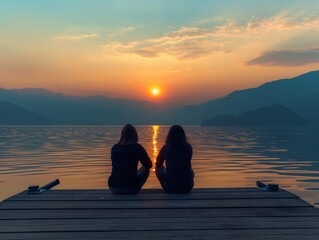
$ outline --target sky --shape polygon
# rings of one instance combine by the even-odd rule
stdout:
[[[172,105],[195,104],[223,96],[235,90],[255,87],[272,80],[294,77],[303,73],[319,69],[319,0],[274,0],[262,1],[240,0],[204,0],[198,1],[192,0],[93,0],[89,1],[77,0],[56,0],[52,1],[32,0],[0,0],[0,87],[8,89],[17,88],[44,88],[69,95],[102,95],[117,98],[139,99]],[[156,96],[151,93],[155,87],[160,92]]]

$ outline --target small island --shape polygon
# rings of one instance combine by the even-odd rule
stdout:
[[[279,125],[307,125],[307,120],[301,116],[287,108],[281,105],[273,105],[245,112],[239,115],[218,115],[211,119],[202,122],[201,125],[204,126],[256,126]]]

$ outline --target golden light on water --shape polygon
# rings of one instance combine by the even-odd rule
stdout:
[[[159,126],[154,125],[153,127],[152,125],[153,133],[152,137],[153,153],[153,158],[154,166],[153,171],[155,171],[155,168],[156,158],[158,154],[158,150],[157,143],[158,134]]]

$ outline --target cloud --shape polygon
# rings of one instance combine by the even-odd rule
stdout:
[[[216,26],[215,34],[223,35],[228,36],[235,36],[249,34],[255,34],[267,32],[272,31],[281,31],[302,30],[306,30],[313,29],[318,30],[319,26],[319,17],[317,16],[310,18],[305,17],[300,19],[291,17],[289,17],[287,13],[282,13],[273,17],[261,19],[255,17],[249,20],[244,24],[238,24],[235,20],[231,19],[227,21],[225,25]]]
[[[208,28],[200,27],[182,27],[174,31],[168,32],[159,37],[146,39],[132,42],[125,43],[118,41],[114,41],[103,46],[106,51],[109,51],[112,56],[121,56],[129,54],[139,56],[145,58],[157,58],[163,56],[172,57],[179,60],[186,60],[195,59],[218,53],[228,53],[233,48],[240,46],[238,39],[248,38],[251,36],[259,34],[273,34],[277,32],[300,30],[319,29],[319,17],[305,18],[297,19],[293,17],[289,17],[287,13],[283,13],[276,16],[268,18],[253,18],[241,24],[232,19],[225,20],[222,24],[212,26]],[[221,20],[225,18],[215,18]],[[205,23],[205,19],[201,22]]]
[[[212,32],[207,29],[183,27],[177,30],[168,33],[156,38],[152,38],[139,41],[124,43],[116,41],[103,45],[104,49],[109,52],[114,56],[120,56],[124,54],[131,54],[146,58],[156,58],[162,56],[170,56],[180,60],[196,58],[208,55],[214,52],[222,52],[221,46],[224,42],[220,39],[215,38],[212,42]]]
[[[301,66],[315,63],[319,62],[319,48],[313,48],[315,49],[301,50],[290,50],[272,51],[266,52],[264,53],[260,56],[247,62],[248,65],[253,65],[276,66],[284,66],[288,67],[297,66]]]
[[[208,23],[211,23],[223,21],[228,18],[226,17],[228,16],[217,16],[219,17],[215,17],[207,19],[200,20],[195,22],[196,25],[204,25]]]
[[[113,32],[109,34],[108,33],[108,37],[113,37],[124,34],[125,33],[131,32],[135,30],[137,28],[133,27],[124,27],[126,28],[121,28],[117,30],[116,30]]]
[[[82,34],[80,35],[69,35],[59,36],[55,37],[55,39],[60,40],[77,41],[83,39],[94,38],[98,37],[98,34]]]

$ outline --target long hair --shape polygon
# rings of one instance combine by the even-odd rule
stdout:
[[[134,126],[130,124],[126,124],[123,128],[121,132],[121,135],[118,143],[119,145],[123,145],[136,144],[138,141],[138,135],[136,130]]]
[[[187,144],[187,140],[185,132],[183,128],[179,125],[173,125],[170,129],[166,139],[166,144],[174,148],[174,149],[178,149],[186,145]]]

